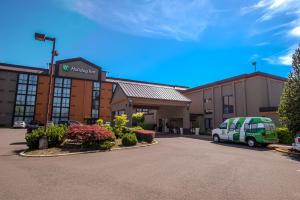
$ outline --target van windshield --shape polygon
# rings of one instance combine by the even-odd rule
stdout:
[[[264,123],[265,130],[270,131],[276,130],[275,129],[275,125],[272,123]]]

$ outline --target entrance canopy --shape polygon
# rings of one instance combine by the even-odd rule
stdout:
[[[150,109],[155,111],[155,120],[157,127],[162,126],[168,126],[169,122],[172,120],[178,128],[189,128],[190,119],[189,118],[189,107],[191,100],[186,97],[178,91],[175,87],[162,85],[158,85],[135,82],[124,82],[120,81],[117,84],[111,103],[112,112],[116,115],[124,113],[128,115],[128,120],[129,118],[131,124],[131,118],[132,114],[136,112],[136,108],[145,108]]]

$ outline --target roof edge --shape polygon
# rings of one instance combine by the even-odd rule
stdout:
[[[0,65],[11,67],[14,67],[22,69],[22,68],[35,70],[39,70],[43,71],[48,72],[48,69],[39,67],[34,67],[22,65],[13,64],[5,63],[0,63]]]
[[[261,72],[257,71],[259,72],[255,72],[247,74],[243,74],[236,76],[235,76],[221,80],[209,83],[192,88],[188,89],[184,91],[181,92],[186,93],[187,93],[196,91],[202,89],[215,86],[216,85],[226,83],[233,81],[239,80],[245,78],[251,78],[257,76],[261,76],[278,80],[282,81],[286,81],[288,79],[280,76],[279,76],[267,73]]]
[[[190,88],[186,86],[174,85],[168,84],[164,84],[153,82],[146,81],[134,80],[130,79],[118,78],[110,77],[106,77],[106,79],[111,79],[115,80],[126,81],[135,83],[150,84],[161,86],[175,87],[186,88],[184,89],[188,89]]]

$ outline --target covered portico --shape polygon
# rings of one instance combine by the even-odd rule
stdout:
[[[129,125],[133,124],[132,123],[132,114],[135,113],[138,108],[147,109],[151,111],[155,117],[154,122],[155,120],[156,126],[158,131],[169,132],[169,129],[174,129],[178,130],[182,128],[187,131],[190,129],[190,117],[189,106],[192,101],[183,95],[173,87],[140,83],[126,82],[119,82],[115,90],[111,103],[111,107],[113,115],[127,114],[129,121]]]

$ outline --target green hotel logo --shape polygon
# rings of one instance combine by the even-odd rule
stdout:
[[[73,72],[87,74],[96,74],[96,71],[91,69],[87,69],[82,67],[75,66],[71,66],[67,64],[62,64],[62,71],[65,72]]]
[[[68,72],[72,69],[71,68],[69,65],[65,64],[64,65],[63,63],[62,68],[64,72]]]

